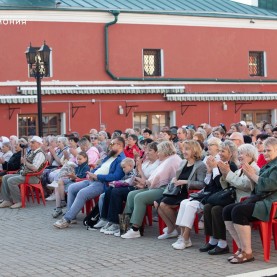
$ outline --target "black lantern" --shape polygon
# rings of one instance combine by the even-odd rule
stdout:
[[[51,50],[50,49],[45,43],[45,40],[44,43],[38,51],[40,55],[41,59],[41,63],[42,62],[46,64],[49,64],[50,54]]]
[[[38,118],[38,134],[41,138],[43,136],[42,117],[42,111],[41,90],[41,80],[44,76],[48,77],[49,70],[49,62],[51,49],[45,43],[38,50],[38,47],[32,47],[31,42],[25,53],[26,55],[27,62],[29,66],[29,75],[36,78],[37,88],[37,98]]]
[[[30,65],[35,63],[35,59],[37,52],[35,48],[33,47],[32,46],[30,42],[30,46],[27,49],[25,53],[26,55],[27,63]]]

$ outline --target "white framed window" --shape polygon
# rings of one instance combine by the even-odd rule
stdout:
[[[146,77],[159,77],[164,76],[164,61],[163,63],[164,57],[163,50],[159,49],[143,49],[143,76]]]
[[[250,51],[249,54],[249,64],[248,62],[249,70],[249,75],[254,77],[257,76],[267,77],[266,62],[266,53],[262,51]]]

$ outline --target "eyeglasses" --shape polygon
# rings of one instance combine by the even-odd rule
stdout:
[[[90,137],[91,140],[95,140],[99,138],[96,137]]]
[[[108,145],[113,146],[120,143],[115,142],[112,142]]]
[[[255,144],[256,144],[260,145],[264,143],[261,141],[256,141]]]

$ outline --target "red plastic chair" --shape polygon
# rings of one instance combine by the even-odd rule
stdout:
[[[147,224],[147,219],[148,221],[148,225],[151,226],[152,226],[153,222],[152,209],[153,205],[147,205],[146,207],[146,211],[143,221],[143,225]]]
[[[158,216],[159,230],[159,234],[161,235],[163,234],[163,230],[166,226],[165,222],[164,222],[160,216]],[[199,218],[198,213],[196,213],[194,221],[194,229],[196,234],[200,233],[199,232],[198,224],[199,220]],[[189,190],[188,196],[189,198],[190,193],[195,193],[200,191],[198,190]],[[179,206],[175,208],[176,211],[180,210],[179,209]]]
[[[270,214],[270,218],[268,222],[262,221],[257,221],[253,222],[254,227],[255,225],[259,227],[260,235],[263,246],[264,252],[264,260],[269,263],[270,257],[270,250],[272,234],[273,234],[274,243],[275,247],[275,250],[277,250],[277,218],[275,217],[277,210],[277,202],[274,202],[272,205]]]
[[[275,250],[277,250],[277,218],[274,218],[277,211],[277,201],[272,204],[270,215],[270,220],[266,222],[264,221],[256,221],[252,222],[252,226],[254,230],[255,229],[259,228],[260,236],[262,243],[264,251],[264,260],[265,262],[269,262],[270,258],[270,252],[272,233],[273,235]],[[234,240],[233,241],[233,252],[235,253],[238,249],[238,248]]]
[[[26,204],[25,200],[27,196],[28,199],[27,190],[29,188],[30,188],[32,195],[32,199],[34,203],[34,198],[32,189],[34,188],[36,191],[36,198],[39,205],[40,203],[40,198],[39,194],[40,192],[41,196],[44,206],[46,205],[45,197],[44,196],[44,192],[40,178],[40,177],[45,169],[48,165],[48,162],[46,162],[46,163],[42,169],[39,172],[31,173],[26,174],[24,183],[21,183],[20,185],[21,199],[22,204],[22,208],[26,208]],[[29,179],[33,176],[39,177],[39,183],[35,184],[30,184],[29,181]]]

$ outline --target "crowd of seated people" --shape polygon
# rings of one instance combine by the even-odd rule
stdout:
[[[162,127],[160,133],[154,134],[150,128],[138,129],[115,130],[110,136],[103,123],[99,132],[94,128],[81,137],[76,132],[69,135],[40,137],[0,137],[1,152],[0,157],[0,176],[2,180],[0,208],[22,208],[19,184],[24,182],[26,174],[38,172],[43,169],[42,177],[34,176],[29,179],[29,183],[37,183],[41,179],[48,200],[56,200],[56,206],[52,214],[53,218],[62,217],[53,224],[56,228],[63,229],[77,222],[77,217],[87,201],[99,197],[100,220],[90,229],[97,230],[106,235],[114,235],[126,239],[140,238],[143,234],[144,218],[148,205],[152,205],[161,219],[166,225],[158,239],[178,238],[171,246],[178,251],[192,246],[191,232],[196,214],[201,215],[205,235],[209,237],[208,242],[200,248],[200,252],[206,252],[210,255],[221,255],[229,252],[226,236],[226,229],[238,245],[238,251],[228,258],[229,263],[242,263],[254,260],[251,244],[251,235],[250,222],[254,220],[268,220],[271,206],[277,199],[277,158],[277,128],[265,123],[259,128],[251,124],[249,129],[245,121],[231,124],[229,131],[223,123],[213,127],[207,123],[200,124],[197,128],[192,124],[182,126]],[[209,203],[209,197],[231,186],[236,189],[236,196],[233,203],[227,206]],[[244,198],[265,190],[274,192],[268,198],[254,203],[240,202]],[[120,233],[119,217],[122,213],[130,217],[130,227],[124,234]],[[190,190],[208,192],[209,196],[202,199],[190,198]]]

